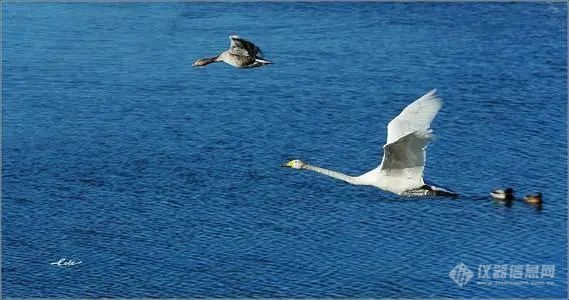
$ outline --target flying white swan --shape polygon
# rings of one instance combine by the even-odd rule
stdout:
[[[223,52],[219,55],[215,57],[198,59],[191,67],[199,67],[216,62],[224,62],[232,66],[239,68],[251,68],[273,63],[259,56],[262,52],[261,49],[254,44],[236,35],[233,35],[229,37],[231,43],[229,49]]]
[[[425,149],[430,141],[434,138],[430,124],[442,106],[442,101],[436,96],[436,90],[432,90],[409,105],[395,118],[387,125],[387,141],[384,147],[383,160],[378,167],[360,176],[351,176],[311,165],[297,159],[285,163],[281,166],[297,169],[311,170],[331,177],[339,179],[354,185],[368,185],[406,197],[437,196],[458,196],[455,192],[426,183],[423,178],[423,174],[426,157]]]

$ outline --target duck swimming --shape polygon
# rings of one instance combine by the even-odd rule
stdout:
[[[504,190],[495,190],[490,193],[490,194],[493,198],[497,200],[501,200],[510,201],[514,199],[514,192],[512,188],[507,188]]]
[[[364,185],[371,186],[406,197],[445,196],[456,197],[457,193],[426,183],[423,178],[426,156],[425,148],[434,137],[430,124],[442,106],[442,102],[436,94],[436,90],[432,90],[409,105],[387,125],[387,141],[383,148],[383,158],[381,164],[374,169],[360,176],[351,176],[334,171],[314,166],[297,159],[285,163],[281,166],[296,169],[314,171],[346,182],[355,185]]]
[[[259,56],[262,52],[261,49],[251,42],[241,38],[236,35],[229,36],[231,43],[229,49],[215,57],[198,59],[191,67],[200,67],[216,62],[224,62],[232,66],[239,68],[250,68],[263,66],[267,64],[273,63]]]
[[[536,194],[531,194],[527,195],[524,197],[524,201],[527,203],[534,204],[541,204],[542,202],[542,194],[543,193],[539,192]]]

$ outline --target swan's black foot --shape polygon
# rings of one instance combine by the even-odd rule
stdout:
[[[406,191],[402,196],[411,197],[451,197],[455,198],[458,197],[458,194],[451,191],[447,190],[434,186],[427,185],[423,185],[423,186],[417,189]]]

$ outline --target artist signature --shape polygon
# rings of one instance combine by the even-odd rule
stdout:
[[[82,263],[82,261],[75,261],[70,259],[62,258],[59,261],[50,263],[52,265],[54,265],[60,267],[68,267],[78,265]]]

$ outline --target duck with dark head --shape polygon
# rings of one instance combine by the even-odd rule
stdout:
[[[514,192],[512,188],[505,188],[507,189],[503,189],[493,190],[490,194],[495,200],[506,201],[513,201],[515,197],[514,196]]]

